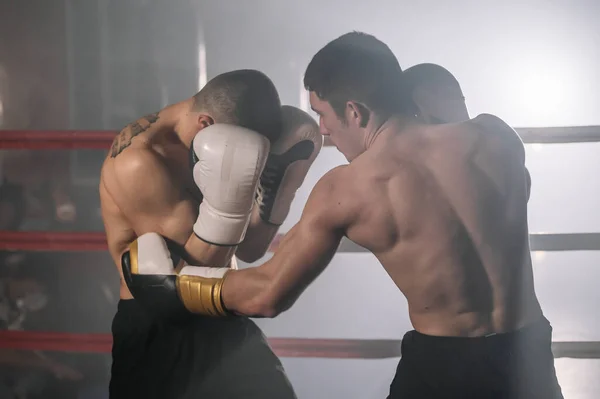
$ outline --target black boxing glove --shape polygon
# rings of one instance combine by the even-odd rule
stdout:
[[[137,300],[152,313],[164,318],[178,318],[191,313],[209,316],[224,316],[229,315],[221,300],[221,290],[225,275],[231,269],[193,266],[186,265],[181,256],[181,249],[176,248],[157,233],[148,233],[139,237],[129,245],[128,250],[121,256],[121,265],[125,282],[133,296]],[[180,266],[180,272],[175,271]]]
[[[290,208],[296,192],[303,182],[311,166],[322,148],[323,138],[319,131],[318,125],[311,116],[296,107],[288,106],[282,106],[283,131],[281,136],[271,147],[264,170],[261,175],[256,197],[256,202],[259,208],[261,218],[266,222],[275,225],[281,225],[289,214]]]

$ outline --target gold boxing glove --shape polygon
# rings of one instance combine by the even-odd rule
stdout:
[[[160,235],[156,233],[148,233],[139,237],[129,245],[128,250],[121,256],[121,265],[126,284],[135,299],[151,312],[160,316],[169,318],[182,316],[190,313],[216,317],[229,315],[221,299],[221,291],[225,277],[230,268],[215,268],[185,265],[181,255],[181,250],[172,245]],[[175,272],[179,265],[184,265],[179,273]]]

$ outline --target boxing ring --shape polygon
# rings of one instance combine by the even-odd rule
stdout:
[[[380,359],[400,357],[401,340],[282,338],[270,338],[269,342],[279,357]],[[0,150],[43,150],[108,149],[116,132],[110,131],[13,131],[0,131]],[[52,251],[67,252],[108,251],[104,233],[80,232],[0,231],[0,251]],[[113,339],[109,334],[79,334],[20,331],[0,331],[0,348],[79,353],[110,353]],[[535,144],[600,142],[600,127],[586,127],[517,129],[524,142]],[[531,251],[600,251],[600,233],[579,233],[575,234],[531,234]],[[600,341],[589,341],[567,342],[553,342],[553,351],[556,358],[600,359]],[[366,250],[344,239],[338,251],[345,253],[360,253]],[[282,235],[273,241],[270,251],[275,251]]]

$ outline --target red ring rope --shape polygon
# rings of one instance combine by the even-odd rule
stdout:
[[[397,358],[401,356],[401,340],[330,339],[270,338],[269,343],[279,357],[369,359]],[[0,331],[0,349],[34,350],[43,351],[55,351],[77,353],[110,353],[112,345],[112,337],[108,334],[78,334],[18,331]],[[596,359],[600,358],[600,343],[596,341],[583,341],[579,342],[553,342],[552,347],[555,358],[569,357],[574,358]]]
[[[0,130],[0,149],[101,149],[105,149],[109,148],[116,134],[114,131],[24,131]]]
[[[280,357],[361,358],[389,358],[400,357],[400,340],[303,339],[292,338],[270,338],[269,342]],[[0,149],[108,149],[116,133],[112,131],[0,131]],[[111,351],[112,337],[108,334],[75,334],[17,331],[0,331],[0,348],[71,352],[106,353]],[[104,233],[86,232],[14,232],[0,231],[0,250],[77,251],[107,251],[106,239]],[[524,142],[534,143],[569,142],[593,142],[600,141],[600,130],[597,126],[576,128],[526,129],[518,130]],[[573,343],[555,343],[554,347],[562,357],[600,358],[599,342],[575,342]],[[276,248],[278,239],[270,249],[272,251]],[[325,145],[332,145],[327,140]]]
[[[64,252],[83,251],[104,251],[108,250],[105,234],[100,232],[56,232],[34,231],[0,231],[0,250],[21,251],[60,251]],[[278,235],[273,241],[269,249],[270,253],[275,251],[283,235]]]
[[[75,130],[60,131],[56,130],[50,131],[20,130],[0,130],[0,149],[108,149],[117,132],[104,130],[94,131]],[[575,127],[528,128],[516,128],[524,143],[558,143],[581,142],[600,142],[600,126],[577,126]],[[333,146],[330,140],[326,137],[324,146]]]
[[[309,339],[287,338],[270,338],[269,343],[278,356],[285,357],[343,358],[354,358],[371,359],[400,357],[400,340],[367,340],[345,339]],[[110,353],[112,346],[112,337],[108,334],[77,334],[21,331],[0,331],[0,348],[9,348],[13,349],[89,353]]]

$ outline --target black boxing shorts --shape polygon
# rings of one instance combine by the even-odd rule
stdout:
[[[109,389],[110,399],[193,399],[197,398],[210,399],[296,398],[292,387],[277,356],[273,353],[260,329],[253,321],[245,317],[211,318],[192,316],[187,320],[178,322],[158,321],[145,311],[134,299],[120,301],[112,326],[113,341],[111,378]]]
[[[521,399],[563,399],[556,375],[551,345],[552,328],[545,318],[539,321],[519,330],[513,332],[473,338],[428,336],[415,331],[408,332],[404,337],[402,343],[402,356],[390,389],[389,399],[414,399],[421,398],[436,399],[449,398]]]

